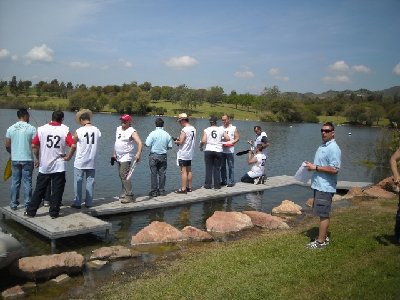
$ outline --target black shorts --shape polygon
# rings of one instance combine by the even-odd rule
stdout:
[[[328,218],[330,215],[332,204],[332,200],[334,193],[327,192],[323,192],[316,190],[314,190],[314,192],[313,213],[318,216]]]
[[[178,162],[179,166],[183,167],[181,166],[190,167],[191,165],[191,160],[184,160],[178,159]]]

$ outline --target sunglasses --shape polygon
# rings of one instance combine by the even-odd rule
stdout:
[[[329,133],[333,131],[332,129],[321,129],[321,133]]]

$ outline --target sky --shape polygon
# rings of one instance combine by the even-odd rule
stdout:
[[[239,93],[260,94],[265,87],[278,86],[281,92],[319,93],[329,90],[354,90],[365,88],[374,91],[400,85],[400,0],[394,0],[280,0],[274,1],[264,0],[87,0],[0,0],[0,80],[10,80],[12,76],[33,82],[57,80],[90,86],[130,83],[134,81],[140,84],[148,80],[153,86],[176,86],[184,84],[195,89],[221,86],[228,95],[233,90]]]

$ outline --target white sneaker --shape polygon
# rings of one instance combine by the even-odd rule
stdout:
[[[321,243],[316,240],[312,242],[307,244],[306,247],[310,249],[321,249],[327,247],[328,245],[325,240],[323,243]]]

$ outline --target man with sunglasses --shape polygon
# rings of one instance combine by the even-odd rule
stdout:
[[[334,138],[334,126],[330,121],[323,124],[321,131],[321,135],[323,143],[319,147],[316,152],[313,163],[309,162],[305,162],[306,166],[310,171],[314,171],[311,180],[311,187],[314,191],[313,213],[320,217],[319,233],[317,238],[306,246],[309,248],[314,249],[326,247],[329,243],[328,231],[330,220],[330,215],[333,195],[336,191],[337,177],[341,164],[341,151]]]

